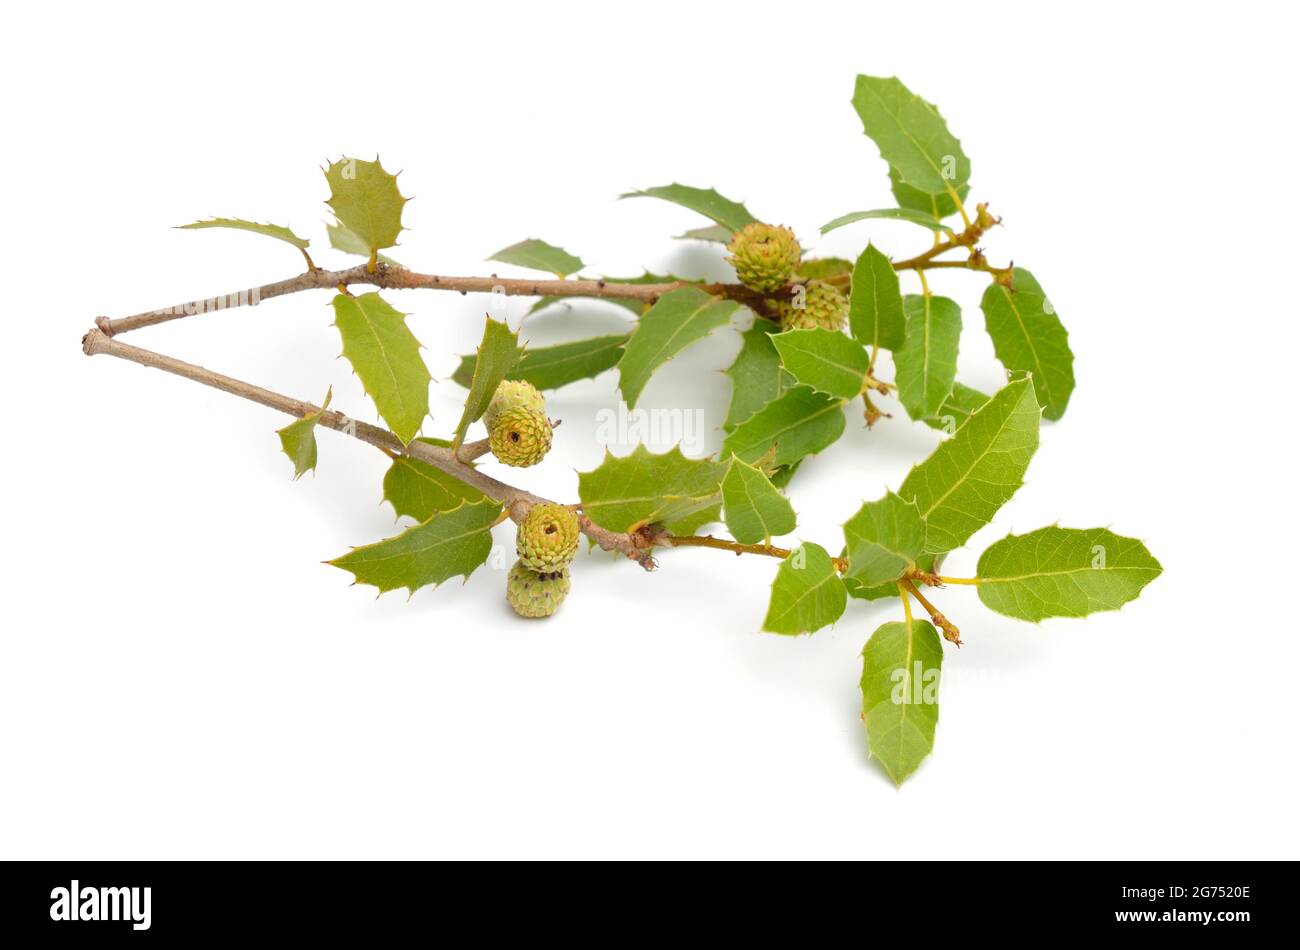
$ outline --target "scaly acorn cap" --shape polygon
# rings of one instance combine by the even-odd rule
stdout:
[[[545,411],[545,400],[543,394],[532,384],[523,380],[505,380],[499,384],[482,419],[490,432],[498,416],[503,412],[519,406],[525,406],[543,412]]]
[[[796,307],[793,302],[781,302],[777,306],[781,319],[781,330],[821,328],[836,331],[842,330],[847,321],[849,312],[849,298],[834,285],[819,281],[810,281],[805,286],[803,307]]]
[[[552,503],[538,503],[532,507],[518,528],[516,542],[519,561],[529,569],[543,573],[557,571],[572,560],[578,548],[580,529],[578,517],[573,510],[563,505]]]
[[[507,580],[507,601],[518,615],[528,618],[544,618],[553,614],[566,597],[570,589],[570,577],[567,565],[551,573],[538,573],[526,567],[522,561],[517,561],[510,571]]]
[[[757,291],[769,294],[788,283],[800,261],[802,252],[793,231],[786,227],[754,222],[735,233],[727,249],[730,255],[727,259],[734,267],[742,284]]]
[[[552,441],[552,426],[543,412],[526,406],[519,406],[500,412],[490,431],[489,442],[492,453],[502,463],[516,467],[529,467],[541,461],[550,449]]]

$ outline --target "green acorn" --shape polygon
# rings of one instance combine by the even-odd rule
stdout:
[[[578,517],[572,509],[556,503],[538,503],[531,508],[517,531],[517,552],[523,565],[532,570],[544,573],[559,570],[573,559],[578,547],[580,531]]]
[[[803,307],[796,307],[793,302],[782,302],[776,306],[780,314],[782,330],[822,328],[837,331],[841,330],[847,321],[849,310],[849,299],[843,292],[833,285],[820,281],[811,281],[805,285]]]
[[[489,443],[493,455],[504,464],[516,467],[528,467],[539,463],[550,449],[552,441],[552,426],[542,411],[525,406],[517,406],[499,413],[490,430]]]
[[[532,384],[523,380],[505,380],[499,384],[482,419],[490,432],[498,416],[503,412],[519,406],[525,406],[541,412],[545,412],[545,400],[543,394]]]
[[[558,571],[543,574],[528,569],[522,561],[518,561],[510,570],[507,581],[507,600],[516,613],[525,618],[545,618],[554,613],[570,591],[570,578],[568,566],[561,567]]]
[[[788,283],[801,259],[801,249],[793,232],[789,228],[754,222],[735,233],[728,247],[730,255],[727,259],[736,270],[741,283],[754,290],[765,293],[775,291]]]

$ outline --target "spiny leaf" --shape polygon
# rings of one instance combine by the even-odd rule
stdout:
[[[895,168],[890,165],[889,174],[892,192],[900,207],[920,211],[932,217],[937,221],[957,213],[957,205],[950,194],[946,193],[935,195],[928,194],[905,183]],[[957,197],[964,201],[969,191],[969,186],[964,183],[956,187]]]
[[[951,435],[968,419],[971,414],[987,403],[989,396],[959,382],[955,382],[952,391],[936,413],[921,420],[927,425]]]
[[[666,186],[658,186],[622,194],[620,198],[647,196],[669,201],[698,212],[733,232],[738,231],[756,220],[743,205],[725,198],[713,189],[703,189],[674,183]]]
[[[902,346],[906,337],[906,322],[898,277],[887,256],[869,244],[854,264],[850,296],[850,329],[854,337],[864,345],[892,350],[896,350]]]
[[[325,409],[329,407],[332,397],[332,388],[327,392],[320,409],[298,419],[277,431],[281,442],[282,449],[295,466],[295,481],[308,471],[316,468],[318,455],[315,434],[315,427]]]
[[[732,229],[722,225],[711,225],[689,230],[677,236],[677,239],[690,240],[698,240],[716,243],[728,244],[734,235]]]
[[[879,500],[865,503],[843,526],[849,568],[845,575],[869,587],[898,580],[902,574],[914,566],[925,547],[925,524],[914,501],[903,499],[892,491]]]
[[[1137,597],[1143,588],[1161,573],[1161,566],[1140,540],[1119,536],[1104,528],[1069,529],[1051,525],[1023,535],[1010,535],[988,547],[978,561],[979,597],[988,608],[1008,616],[1035,622],[1051,617],[1081,617],[1099,611],[1114,610]]]
[[[684,456],[677,445],[663,454],[652,454],[644,445],[638,445],[630,455],[620,458],[607,452],[601,465],[589,472],[579,473],[578,489],[584,512],[593,522],[611,531],[623,532],[652,523],[676,523],[694,514],[717,506],[721,499],[721,482],[726,466],[711,459],[691,459]]]
[[[896,785],[900,785],[932,751],[938,718],[938,690],[943,654],[941,641],[934,627],[928,621],[914,620],[910,624],[903,622],[886,623],[876,630],[863,649],[862,706],[870,754],[876,758]]]
[[[852,399],[861,393],[869,362],[868,355],[861,345],[840,332],[819,328],[786,331],[771,338],[785,367],[797,381],[818,391],[845,400]]]
[[[634,407],[651,375],[665,362],[687,347],[728,322],[739,305],[734,301],[716,298],[697,288],[682,288],[663,295],[642,317],[626,345],[617,365],[620,373],[620,389],[629,407]]]
[[[1064,413],[1074,387],[1073,356],[1068,344],[1068,333],[1034,276],[1026,269],[1014,268],[1011,289],[995,283],[988,287],[981,302],[988,332],[993,342],[996,355],[1007,369],[1031,373],[1039,400],[1043,405],[1046,419],[1059,419]]]
[[[418,432],[428,412],[428,387],[431,377],[420,353],[420,344],[406,324],[402,313],[393,308],[375,291],[355,297],[341,292],[333,299],[335,322],[342,337],[343,351],[384,420],[403,443],[409,442]]]
[[[344,158],[330,165],[324,172],[332,194],[328,202],[339,223],[358,237],[372,255],[380,249],[394,246],[402,229],[401,216],[407,199],[400,194],[396,177],[383,169],[378,158],[373,162],[350,158]]]
[[[353,573],[357,583],[375,586],[381,593],[403,587],[412,593],[423,586],[442,583],[454,576],[468,576],[486,560],[491,550],[490,528],[501,511],[501,506],[492,500],[475,503],[467,502],[452,510],[435,514],[422,524],[409,528],[393,538],[358,548],[327,563]]]
[[[787,390],[796,385],[792,376],[781,366],[779,355],[771,340],[776,328],[768,321],[756,320],[753,326],[742,334],[742,346],[734,362],[726,371],[732,382],[732,395],[724,428],[729,431],[752,416]]]
[[[845,575],[844,582],[849,594],[852,598],[870,601],[877,601],[899,597],[900,592],[896,579],[881,584],[871,585],[864,584],[852,577]],[[915,560],[916,569],[922,571],[935,571],[936,555],[926,553],[918,556]],[[842,551],[841,556],[847,559],[848,552],[847,547]]]
[[[853,212],[837,217],[820,228],[820,233],[824,235],[835,229],[864,220],[873,219],[881,219],[898,220],[913,223],[934,231],[947,231],[951,233],[952,229],[938,221],[932,214],[911,208],[893,208]]]
[[[843,410],[844,401],[818,392],[806,386],[800,385],[787,391],[739,425],[728,435],[723,444],[723,457],[733,454],[744,461],[754,463],[776,447],[775,465],[784,466],[821,451],[836,441],[843,432],[845,425]]]
[[[527,239],[518,243],[502,249],[491,255],[488,259],[510,264],[521,267],[553,273],[562,279],[581,270],[584,265],[581,259],[559,248],[539,239]]]
[[[218,228],[242,230],[260,234],[292,245],[305,254],[310,241],[294,234],[288,227],[233,218],[214,218],[179,226],[179,229],[201,229]]]
[[[734,539],[745,544],[755,544],[792,532],[796,526],[796,517],[790,502],[771,482],[766,474],[758,468],[732,458],[721,484],[725,522]]]
[[[833,561],[824,549],[812,542],[806,542],[780,563],[771,591],[768,611],[762,629],[775,633],[791,635],[813,632],[836,621],[844,612],[847,597],[844,585],[837,574]]]
[[[359,236],[340,224],[332,224],[326,223],[326,229],[332,248],[351,254],[368,257],[371,251],[366,242]],[[400,263],[385,254],[377,254],[377,260],[394,267],[403,267]]]
[[[426,462],[407,456],[398,456],[393,460],[383,480],[383,498],[391,504],[398,516],[409,516],[420,522],[426,521],[436,513],[448,511],[467,501],[473,503],[485,500],[485,495],[480,491]],[[415,441],[443,447],[450,447],[448,439],[422,438]]]
[[[453,446],[460,447],[470,424],[480,418],[486,411],[499,384],[516,365],[521,355],[517,335],[503,323],[495,321],[487,317],[482,340],[477,350],[463,413],[452,441]]]
[[[899,400],[913,420],[933,415],[939,411],[954,385],[961,327],[961,311],[957,303],[949,298],[937,296],[908,295],[903,300],[906,323],[906,336],[902,346],[895,352],[896,380]]]
[[[932,105],[909,91],[897,77],[884,78],[859,75],[856,80],[853,105],[863,123],[865,132],[876,143],[882,157],[898,174],[904,183],[930,195],[955,194],[958,187],[969,181],[970,164],[958,141],[948,130],[944,120]]]
[[[616,334],[590,338],[522,351],[517,365],[507,373],[506,379],[527,381],[540,389],[555,389],[581,379],[593,377],[615,365],[630,334]],[[452,378],[458,384],[466,387],[470,386],[477,355],[464,355]]]
[[[962,546],[978,529],[988,523],[1022,483],[1029,461],[1038,445],[1040,412],[1031,383],[1025,379],[1008,384],[972,415],[962,427],[909,473],[897,493],[904,498],[915,500],[927,525],[926,551],[940,554]]]

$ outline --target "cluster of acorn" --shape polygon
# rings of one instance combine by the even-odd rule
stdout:
[[[838,331],[845,326],[849,311],[849,297],[838,287],[820,278],[825,276],[827,261],[803,261],[801,248],[793,232],[786,227],[754,222],[735,233],[728,247],[728,262],[733,265],[741,282],[751,289],[764,293],[772,293],[793,282],[802,284],[803,290],[789,301],[782,300],[776,304],[783,330],[819,328]]]
[[[541,503],[532,506],[518,528],[516,542],[518,560],[510,570],[507,581],[507,600],[516,613],[526,618],[543,618],[553,614],[568,594],[570,587],[569,565],[578,548],[580,528],[576,513],[565,505]],[[492,454],[504,464],[525,468],[540,462],[549,450],[552,442],[552,425],[546,416],[544,396],[529,382],[507,380],[499,385],[484,416]]]

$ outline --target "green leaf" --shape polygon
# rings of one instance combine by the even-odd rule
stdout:
[[[621,391],[629,407],[634,407],[651,375],[665,362],[691,344],[705,337],[716,328],[728,323],[738,304],[734,301],[716,298],[697,288],[683,288],[666,293],[645,313],[625,346],[618,364]]]
[[[371,252],[365,241],[359,236],[340,224],[327,224],[326,229],[332,247],[343,252],[368,257]],[[384,254],[377,254],[377,260],[394,267],[403,267],[400,263]]]
[[[937,296],[908,295],[903,299],[906,322],[906,336],[902,346],[895,353],[896,379],[899,400],[913,419],[920,419],[937,413],[952,390],[955,380],[961,325],[961,311],[957,303],[949,298]]]
[[[845,575],[869,587],[896,581],[915,564],[925,547],[926,527],[916,503],[889,492],[881,500],[865,503],[843,526],[849,568]]]
[[[1113,610],[1138,597],[1142,589],[1163,571],[1160,565],[1141,541],[1117,535],[1104,528],[1073,529],[1050,526],[1019,536],[1013,534],[989,546],[978,561],[978,595],[986,606],[1001,614],[1034,622],[1053,617],[1081,617],[1095,612]]]
[[[385,171],[377,158],[374,162],[345,158],[330,165],[325,173],[331,192],[328,202],[339,223],[359,238],[372,255],[379,249],[395,246],[402,227],[401,219],[403,207],[408,200],[400,195],[396,177]]]
[[[836,571],[833,561],[824,549],[812,542],[806,542],[780,563],[771,591],[768,611],[762,629],[775,633],[791,635],[813,632],[836,621],[844,612],[847,598],[845,588]]]
[[[938,718],[938,690],[943,654],[941,641],[935,628],[928,621],[914,620],[910,624],[903,622],[886,623],[877,629],[863,649],[862,706],[870,754],[876,758],[896,785],[900,785],[932,751]]]
[[[731,379],[732,395],[724,427],[728,431],[751,417],[758,411],[795,385],[793,378],[781,365],[779,355],[772,341],[776,327],[764,320],[756,320],[753,326],[742,334],[742,346],[734,362],[725,372]]]
[[[897,170],[890,165],[889,174],[892,191],[898,204],[902,207],[920,211],[938,220],[945,218],[957,213],[958,207],[949,193],[930,195],[903,182]],[[969,191],[968,184],[962,184],[956,188],[958,198],[964,201]]]
[[[501,505],[492,500],[475,503],[467,502],[452,510],[435,514],[428,520],[386,540],[357,548],[327,563],[353,573],[357,583],[375,586],[381,593],[404,587],[412,593],[423,586],[442,583],[454,576],[468,576],[486,560],[491,550],[490,529],[501,511]]]
[[[555,389],[581,379],[594,377],[615,365],[630,334],[616,334],[584,339],[523,351],[516,366],[506,374],[507,379],[528,381],[541,390]],[[477,357],[473,354],[463,356],[451,379],[465,388],[470,385]]]
[[[581,270],[584,264],[580,258],[572,255],[560,248],[538,239],[527,239],[496,252],[487,259],[521,267],[553,273],[562,279]]]
[[[503,323],[487,318],[483,337],[477,351],[463,413],[452,441],[454,447],[460,447],[470,424],[478,419],[485,413],[499,384],[516,365],[521,355],[517,335]]]
[[[420,522],[426,521],[435,514],[453,509],[463,502],[475,503],[485,500],[486,496],[480,491],[426,462],[406,456],[398,456],[393,460],[383,480],[383,496],[393,507],[398,516],[409,516]],[[451,446],[447,439],[421,438],[416,441],[444,447]]]
[[[822,280],[843,275],[851,275],[854,266],[853,262],[837,257],[806,258],[799,263],[796,272],[797,276],[806,280]]]
[[[685,457],[677,446],[662,454],[651,453],[644,445],[640,445],[627,457],[615,457],[607,451],[601,465],[589,472],[579,473],[578,489],[584,512],[593,522],[611,531],[624,532],[652,523],[674,523],[689,519],[691,515],[716,507],[721,499],[720,485],[726,466],[711,459],[692,459]]]
[[[288,227],[233,218],[212,218],[180,226],[179,229],[202,229],[217,228],[242,230],[260,234],[290,244],[305,254],[310,240],[296,236]]]
[[[329,407],[332,397],[332,387],[327,393],[319,410],[298,419],[277,431],[281,442],[282,449],[295,466],[295,481],[308,471],[317,468],[317,445],[315,437],[315,427],[325,409]]]
[[[723,244],[729,244],[733,236],[733,230],[723,225],[711,225],[689,230],[676,237],[680,239],[698,240]]]
[[[846,400],[854,398],[861,393],[868,368],[869,358],[862,345],[840,332],[819,328],[790,330],[771,337],[785,367],[797,381],[820,392]]]
[[[899,589],[896,581],[890,581],[882,584],[872,585],[864,584],[852,577],[845,576],[844,581],[849,594],[852,598],[870,601],[876,601],[899,597]],[[934,554],[922,554],[916,558],[916,569],[923,571],[934,571],[936,558]],[[847,558],[848,552],[846,547],[841,556]]]
[[[418,432],[428,412],[428,387],[431,377],[420,353],[420,344],[404,321],[405,315],[392,307],[375,291],[355,297],[341,292],[334,298],[335,324],[342,337],[343,351],[384,420],[403,443],[409,442]]]
[[[883,78],[858,75],[852,104],[863,123],[865,132],[876,143],[882,157],[898,174],[902,182],[930,195],[955,194],[958,187],[969,182],[970,164],[958,141],[948,130],[945,121],[932,105],[910,91],[895,77]]]
[[[976,411],[988,401],[989,396],[959,382],[955,382],[952,391],[936,414],[921,419],[925,424],[951,435]]]
[[[721,483],[724,513],[727,526],[735,540],[745,544],[755,544],[792,532],[796,526],[796,517],[790,502],[771,482],[766,474],[758,468],[733,458]]]
[[[725,198],[713,189],[702,189],[674,183],[666,186],[658,186],[622,194],[619,198],[640,197],[653,197],[672,202],[702,214],[733,232],[738,231],[756,220],[743,205]]]
[[[906,324],[898,277],[890,261],[881,251],[869,245],[858,258],[853,269],[850,297],[850,329],[854,337],[865,345],[897,350],[903,345],[906,335]]]
[[[909,473],[897,493],[904,498],[915,500],[927,525],[926,550],[933,553],[947,552],[964,544],[978,529],[987,523],[1022,484],[1029,461],[1038,445],[1040,412],[1030,381],[1021,379],[1004,387],[968,419],[962,427]]]
[[[774,465],[784,466],[821,451],[836,441],[844,431],[843,401],[815,391],[809,387],[800,385],[787,391],[739,425],[724,439],[722,457],[732,454],[751,464],[762,458],[776,446]]]
[[[932,214],[911,208],[890,208],[876,210],[852,212],[836,218],[821,227],[819,232],[824,235],[835,229],[864,220],[873,219],[884,219],[905,221],[919,225],[933,231],[947,231],[951,233],[952,229],[938,221]]]
[[[988,287],[981,301],[986,323],[997,357],[1008,370],[1028,372],[1032,374],[1036,391],[1046,418],[1056,420],[1063,415],[1075,385],[1073,370],[1073,355],[1068,344],[1068,334],[1059,317],[1033,275],[1026,269],[1014,268],[1011,289],[995,283]]]

